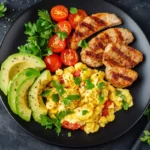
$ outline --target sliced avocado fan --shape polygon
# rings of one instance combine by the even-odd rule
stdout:
[[[26,69],[29,68],[34,68],[40,71],[44,69],[46,66],[43,60],[38,57],[31,54],[21,53],[18,53],[11,55],[3,62],[1,66],[0,77],[0,89],[5,93],[3,94],[7,95],[8,91],[9,82],[12,80],[15,75],[21,71]]]
[[[32,75],[34,76],[27,77],[18,88],[17,92],[16,103],[17,114],[24,120],[29,122],[31,118],[31,112],[32,114],[30,107],[29,109],[28,98],[28,93],[29,89],[35,80],[36,78],[36,76]]]
[[[10,81],[8,92],[8,103],[12,111],[16,114],[17,114],[16,105],[16,97],[18,93],[18,91],[17,93],[19,87],[25,79],[26,80],[28,77],[33,76],[37,77],[41,74],[40,73],[38,70],[31,68],[27,68],[29,69],[26,69],[16,74],[11,82]]]
[[[35,121],[40,123],[41,117],[40,119],[41,115],[47,115],[48,110],[45,105],[44,103],[41,95],[43,90],[47,84],[51,81],[51,75],[49,71],[47,70],[45,70],[36,80],[32,86],[31,87],[29,91],[29,104],[31,108],[32,112],[32,115]]]

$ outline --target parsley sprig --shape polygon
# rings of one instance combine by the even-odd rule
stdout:
[[[67,34],[67,32],[57,31],[56,34],[57,34],[59,39],[64,40],[68,37]]]
[[[63,102],[65,105],[69,105],[73,102],[71,101],[75,101],[81,99],[81,95],[77,94],[72,94],[74,95],[68,95],[65,99],[64,97]]]
[[[81,40],[78,44],[79,47],[84,48],[88,47],[88,44],[85,40]]]
[[[5,3],[0,3],[0,18],[4,16],[6,14],[4,14],[7,10],[7,9],[4,4]]]
[[[40,76],[40,71],[32,68],[29,68],[26,73],[27,78],[28,77],[33,75],[38,76]]]
[[[70,7],[70,13],[75,14],[78,12],[78,9],[74,7]]]
[[[145,112],[144,113],[145,117],[146,115],[149,121],[150,119],[150,108],[147,108]]]
[[[63,85],[61,85],[58,81],[54,80],[52,82],[53,85],[56,89],[59,95],[62,96],[65,92]]]
[[[80,85],[81,81],[81,78],[79,77],[74,77],[74,81],[76,85]]]
[[[89,77],[86,81],[85,79],[85,88],[89,90],[93,89],[94,88],[94,84],[92,82],[90,78]]]
[[[65,110],[67,111],[62,111],[57,114],[56,117],[57,118],[51,118],[45,115],[41,115],[40,119],[40,123],[41,125],[46,127],[46,129],[52,129],[53,126],[55,126],[56,133],[59,135],[61,131],[61,120],[66,116],[74,112],[70,110]]]
[[[142,142],[147,142],[150,146],[150,132],[147,130],[144,131],[144,136],[140,138]]]
[[[25,32],[24,32],[27,36],[27,43],[18,47],[19,51],[22,52],[32,54],[37,56],[41,58],[44,56],[52,54],[52,52],[50,48],[48,48],[48,40],[52,35],[52,33],[56,31],[57,26],[53,23],[47,10],[39,10],[38,13],[38,19],[35,23],[27,22],[25,25]]]
[[[122,106],[124,110],[128,110],[129,106],[128,102],[126,100],[125,94],[124,96],[120,90],[116,90],[116,96],[119,96],[122,100]]]

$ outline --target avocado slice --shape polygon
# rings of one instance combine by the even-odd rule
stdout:
[[[27,77],[21,84],[18,88],[17,92],[16,103],[17,114],[24,120],[29,122],[31,118],[31,114],[32,112],[30,108],[29,109],[28,98],[28,93],[29,89],[34,82],[36,78],[36,76],[32,75],[34,76]]]
[[[42,115],[46,115],[48,111],[48,110],[45,105],[44,103],[41,95],[44,88],[51,80],[51,75],[49,71],[47,70],[45,70],[36,80],[32,86],[29,91],[29,104],[31,108],[32,112],[32,115],[34,119],[36,122],[40,122],[40,116]]]
[[[10,80],[12,80],[15,75],[19,72],[25,69],[30,68],[34,68],[39,70],[39,71],[43,70],[46,66],[43,60],[38,57],[31,54],[21,53],[18,53],[11,55],[3,62],[1,66],[0,77],[0,88],[4,93],[6,96],[8,92],[8,87]]]
[[[20,72],[15,75],[12,81],[10,81],[8,93],[8,103],[12,111],[16,114],[17,114],[16,105],[16,100],[17,92],[18,88],[24,80],[28,77],[32,75],[34,75],[38,77],[40,74],[40,72],[38,70],[30,68],[26,69]]]

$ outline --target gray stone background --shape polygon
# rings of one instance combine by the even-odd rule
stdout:
[[[58,147],[56,146],[47,144],[40,141],[32,137],[24,131],[21,127],[17,125],[15,121],[11,118],[0,100],[0,150],[59,150],[72,149],[70,148]],[[119,7],[125,11],[130,15],[132,12],[132,18],[140,25],[145,33],[149,40],[150,42],[150,0],[107,0],[107,1],[112,3]],[[90,148],[84,148],[87,150],[87,149],[100,150],[130,150],[132,146],[138,138],[139,136],[142,132],[147,123],[147,119],[143,116],[137,124],[129,131],[127,133],[116,140],[113,141],[102,145]],[[34,4],[40,1],[41,0],[0,0],[0,2],[4,2],[7,6],[8,10],[5,16],[1,19],[0,20],[0,46],[2,41],[2,40],[10,27],[20,13],[22,13],[25,9]],[[140,147],[141,150],[146,150],[150,149],[150,147],[146,144],[142,143]],[[139,19],[136,18],[137,14],[139,17]],[[146,20],[146,22],[144,21],[142,20]]]

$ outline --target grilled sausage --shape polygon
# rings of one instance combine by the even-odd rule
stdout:
[[[80,54],[82,62],[86,64],[91,67],[95,67],[93,68],[99,67],[103,65],[102,60],[103,53],[105,49],[106,46],[110,43],[120,43],[127,44],[131,43],[134,39],[133,35],[132,34],[129,30],[122,28],[111,28],[102,32],[95,37],[90,40],[87,48],[83,48]]]
[[[98,14],[94,14],[90,16],[85,17],[81,22],[76,28],[75,32],[73,34],[71,42],[71,47],[72,49],[76,49],[78,48],[78,44],[81,40],[85,39],[95,33],[106,28],[114,26],[119,25],[121,24],[121,20],[114,14],[106,13],[96,13]]]
[[[108,80],[114,87],[123,88],[130,86],[137,78],[138,76],[137,72],[134,71],[130,69],[122,67],[113,67],[107,66],[105,70],[105,76],[106,80]]]
[[[103,54],[103,64],[106,66],[119,66],[127,68],[132,68],[136,66],[138,64],[143,61],[143,54],[138,50],[129,46],[123,44],[117,43],[112,43],[114,44],[109,44],[105,49],[104,53]]]

